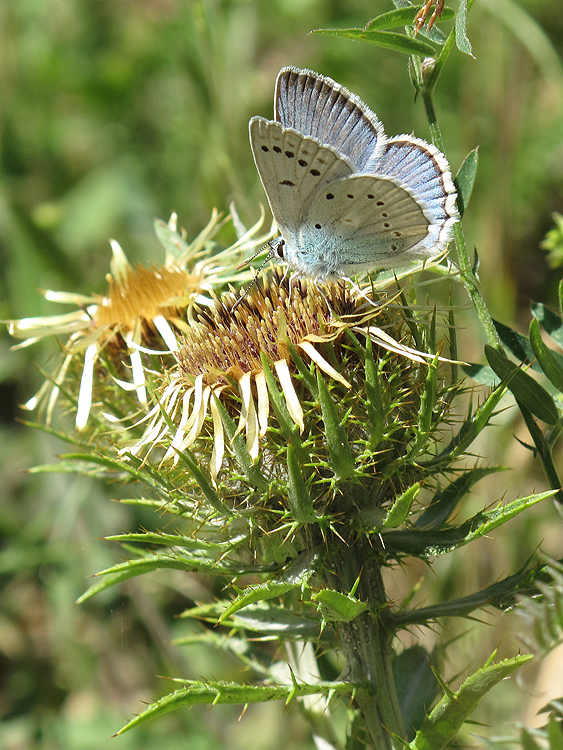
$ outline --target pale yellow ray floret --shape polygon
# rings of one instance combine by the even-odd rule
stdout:
[[[264,245],[272,235],[272,229],[262,232],[264,213],[250,230],[244,230],[233,206],[230,215],[223,219],[215,209],[208,224],[189,245],[177,230],[175,214],[167,224],[159,223],[156,229],[165,248],[165,260],[161,265],[132,266],[118,242],[111,240],[112,257],[107,278],[108,288],[105,294],[88,296],[66,292],[44,291],[45,299],[56,303],[76,305],[77,309],[65,314],[8,321],[9,334],[23,341],[16,347],[26,347],[48,336],[62,337],[62,356],[55,370],[45,381],[38,392],[23,407],[29,410],[40,408],[49,425],[61,390],[66,387],[69,371],[77,365],[81,368],[80,383],[76,400],[75,427],[81,431],[88,423],[97,384],[96,371],[103,356],[109,358],[114,366],[113,381],[125,390],[133,391],[140,407],[147,405],[146,364],[143,353],[169,354],[178,351],[180,337],[189,327],[190,310],[194,304],[212,305],[209,294],[213,289],[235,280],[244,281],[251,273],[236,271],[242,260]],[[233,245],[220,251],[210,242],[229,219],[241,234]]]

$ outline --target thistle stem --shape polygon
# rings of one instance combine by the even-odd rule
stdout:
[[[369,603],[371,609],[349,622],[338,623],[337,630],[342,651],[346,658],[349,681],[366,685],[356,692],[355,700],[376,750],[392,750],[396,747],[393,734],[405,738],[405,731],[399,704],[392,669],[392,641],[393,633],[380,613],[387,603],[377,551],[366,539],[359,539],[348,546],[342,546],[336,554],[335,583],[345,593],[349,593],[358,577],[361,581],[354,595],[361,600]]]

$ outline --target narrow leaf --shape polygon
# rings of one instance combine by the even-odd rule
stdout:
[[[456,15],[455,26],[455,30],[456,44],[459,50],[473,57],[472,47],[467,35],[467,22],[468,0],[460,0],[458,11]]]
[[[227,516],[232,515],[232,512],[220,499],[206,475],[199,466],[189,449],[187,448],[181,451],[176,451],[181,461],[187,468],[199,486],[207,501],[220,515]]]
[[[516,601],[516,595],[520,589],[529,589],[534,578],[535,570],[528,567],[527,562],[520,571],[468,596],[445,602],[402,612],[391,618],[392,624],[403,629],[416,624],[428,624],[437,620],[442,617],[469,617],[475,610],[489,607],[504,610],[514,605]]]
[[[245,705],[251,703],[266,702],[274,700],[289,700],[295,697],[314,695],[351,694],[359,687],[351,682],[316,682],[312,684],[301,682],[295,682],[290,685],[247,685],[236,683],[181,680],[184,687],[167,695],[163,698],[153,703],[118,731],[119,735],[148,720],[178,708],[204,704],[212,706],[218,704],[236,704]]]
[[[470,200],[474,186],[478,167],[478,146],[467,155],[459,169],[454,181],[458,191],[457,202],[461,217],[464,214]]]
[[[531,308],[532,313],[545,330],[558,345],[563,349],[563,322],[561,318],[540,303],[532,303]]]
[[[331,468],[335,475],[341,480],[349,478],[354,473],[354,460],[342,421],[336,409],[328,388],[317,369],[317,385],[322,416],[326,431],[327,446],[329,451]]]
[[[443,525],[452,515],[459,503],[476,483],[484,476],[503,470],[503,467],[486,467],[471,469],[463,474],[442,490],[435,495],[432,502],[416,520],[415,526],[420,529],[436,529]]]
[[[417,54],[426,57],[436,57],[436,48],[430,44],[398,33],[385,31],[374,31],[355,28],[348,29],[316,29],[309,33],[314,33],[356,39],[372,43],[384,48],[394,50],[409,55]]]
[[[439,686],[430,665],[434,659],[433,654],[429,654],[422,646],[417,645],[406,649],[393,659],[393,670],[401,711],[407,731],[407,739],[412,739],[424,720],[427,707],[433,705],[439,693]]]
[[[419,8],[414,6],[409,6],[389,11],[378,16],[370,20],[364,28],[364,31],[369,31],[382,30],[404,26],[408,26],[412,24]],[[455,16],[453,9],[448,8],[444,8],[442,12],[440,20],[445,21],[452,20]]]
[[[435,458],[421,464],[426,467],[433,467],[445,462],[451,463],[452,460],[462,454],[471,444],[486,426],[493,415],[498,404],[505,392],[505,387],[497,387],[466,421],[462,425],[459,431],[447,447]]]
[[[115,541],[123,543],[130,542],[137,542],[147,544],[154,544],[172,546],[180,546],[187,549],[227,550],[233,545],[230,543],[220,543],[207,542],[202,539],[187,537],[182,535],[148,532],[142,533],[128,533],[103,537],[107,541]]]
[[[515,397],[520,401],[537,417],[548,424],[556,424],[559,418],[557,409],[553,400],[549,393],[529,375],[512,362],[501,352],[489,345],[485,345],[485,354],[492,369],[501,377]]]
[[[283,582],[269,581],[265,583],[249,586],[243,590],[241,594],[235,598],[231,604],[223,613],[218,621],[220,623],[231,616],[236,612],[246,606],[257,602],[280,597],[289,591],[301,586],[301,582]]]
[[[545,344],[542,338],[541,332],[538,320],[535,318],[531,321],[530,328],[530,340],[533,350],[540,365],[543,371],[550,381],[560,393],[563,393],[563,366],[558,360],[555,355]]]
[[[509,351],[519,362],[532,365],[538,371],[540,371],[539,366],[534,363],[535,356],[528,338],[522,334],[503,324],[496,320],[492,320],[502,342]]]
[[[390,554],[398,554],[402,553],[420,557],[425,557],[439,555],[463,546],[478,538],[485,536],[493,530],[507,522],[528,508],[547,498],[557,495],[557,490],[551,490],[546,492],[532,495],[525,498],[520,498],[505,505],[501,505],[490,511],[481,511],[458,527],[447,528],[443,530],[399,530],[381,531],[385,546]]]
[[[296,450],[291,441],[287,447],[288,489],[288,502],[291,514],[294,520],[300,523],[314,523],[317,519],[314,510],[308,487],[304,479]]]
[[[375,449],[379,444],[383,434],[385,416],[380,378],[379,372],[373,356],[373,350],[371,338],[367,336],[365,348],[365,369],[367,404],[367,428],[369,432],[370,448]]]
[[[199,572],[214,575],[238,576],[250,572],[256,573],[256,567],[251,565],[233,564],[223,560],[219,561],[194,554],[155,554],[151,553],[144,556],[118,564],[98,573],[97,576],[104,576],[103,580],[96,583],[77,599],[77,603],[82,603],[101,591],[105,589],[134,577],[163,569],[170,569],[191,572]]]

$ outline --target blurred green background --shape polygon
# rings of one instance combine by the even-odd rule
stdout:
[[[362,97],[382,120],[389,135],[406,132],[429,138],[421,103],[415,102],[404,57],[371,45],[307,34],[312,28],[360,26],[392,6],[383,0],[6,0],[0,4],[0,317],[5,319],[65,311],[39,297],[37,288],[103,293],[110,254],[108,238],[117,238],[132,261],[159,262],[163,256],[152,230],[153,219],[176,211],[190,238],[205,225],[214,206],[225,210],[234,199],[245,224],[254,223],[265,200],[248,145],[247,124],[252,114],[271,116],[274,78],[282,65],[309,67],[331,76]],[[181,712],[116,739],[108,739],[145,702],[170,689],[157,675],[228,677],[232,665],[206,650],[173,648],[170,639],[187,631],[173,616],[194,600],[211,596],[211,584],[184,576],[165,575],[133,581],[79,607],[73,603],[88,585],[88,576],[120,559],[120,550],[97,538],[155,523],[155,519],[111,502],[111,490],[91,480],[60,475],[27,475],[25,469],[51,460],[65,446],[17,423],[18,404],[30,397],[41,381],[32,362],[48,365],[56,351],[55,342],[9,353],[11,342],[5,333],[0,339],[0,446],[4,492],[0,502],[0,747],[10,750],[93,750],[100,748],[311,748],[297,711],[273,705],[250,709],[239,723],[237,708]],[[477,0],[468,21],[475,59],[454,51],[437,89],[436,105],[448,156],[455,172],[468,151],[480,145],[480,165],[476,187],[465,221],[467,242],[480,253],[483,292],[495,317],[523,331],[528,326],[530,298],[553,305],[560,271],[549,269],[539,243],[552,225],[552,211],[563,211],[563,17],[560,0]],[[548,503],[481,544],[482,557],[438,562],[435,577],[422,567],[395,573],[389,584],[398,595],[424,574],[426,602],[467,593],[513,571],[541,544],[552,555],[561,557],[561,521]],[[513,408],[498,417],[498,426],[478,448],[487,461],[516,467],[474,490],[474,511],[483,504],[546,488],[539,466],[513,436],[527,438]],[[449,656],[452,675],[478,664],[498,643],[503,657],[521,648],[511,618],[490,616],[487,624],[450,624],[469,635]],[[533,667],[522,685],[499,686],[477,718],[504,734],[510,722],[527,716],[537,674]],[[466,297],[458,291],[463,359],[480,359],[482,342]],[[435,634],[422,632],[423,641],[432,644]]]

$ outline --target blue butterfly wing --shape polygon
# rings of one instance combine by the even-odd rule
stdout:
[[[384,151],[386,139],[383,128],[377,117],[359,98],[331,79],[311,71],[288,67],[281,70],[276,82],[274,119],[285,127],[290,128],[330,146],[351,161],[355,172],[364,172],[368,163]]]
[[[432,145],[420,139],[404,135],[388,140],[383,153],[371,159],[367,166],[370,172],[395,179],[412,191],[413,195],[425,205],[433,222],[448,230],[459,217],[456,205],[456,191],[448,163],[444,155]]]

